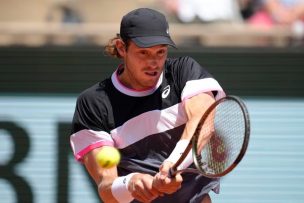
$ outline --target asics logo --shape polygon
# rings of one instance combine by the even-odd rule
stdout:
[[[162,93],[162,98],[167,98],[168,94],[169,96],[170,90],[170,86],[169,85],[165,87]]]

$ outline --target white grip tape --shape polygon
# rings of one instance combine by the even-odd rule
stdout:
[[[130,173],[129,175],[117,177],[113,182],[111,188],[112,194],[116,200],[120,203],[127,203],[131,202],[134,198],[131,194],[128,189],[128,184],[133,175],[137,174],[135,173]]]
[[[190,141],[188,140],[182,139],[184,140],[179,140],[176,145],[174,149],[170,155],[166,160],[167,161],[169,161],[173,163],[176,163],[181,156],[184,152],[188,145]],[[179,170],[180,168],[182,169],[186,168],[193,162],[192,155],[191,151],[190,151],[187,156],[186,158],[181,164],[178,168]]]

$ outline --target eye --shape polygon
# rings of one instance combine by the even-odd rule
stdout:
[[[160,50],[156,53],[160,56],[166,55],[165,54],[166,52],[163,48],[162,50]]]
[[[149,53],[145,50],[141,50],[140,49],[139,54],[143,56],[147,56],[148,54]]]

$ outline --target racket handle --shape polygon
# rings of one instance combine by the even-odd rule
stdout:
[[[169,169],[168,177],[171,178],[173,178],[176,174],[176,170],[173,169],[173,167]]]

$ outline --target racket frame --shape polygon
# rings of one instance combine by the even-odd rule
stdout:
[[[211,105],[206,111],[200,120],[196,129],[189,143],[184,152],[175,164],[170,168],[169,173],[169,177],[173,177],[178,173],[188,172],[201,174],[206,177],[212,178],[216,178],[221,177],[232,171],[240,162],[244,156],[247,150],[249,141],[250,133],[250,120],[248,111],[245,104],[239,97],[235,96],[229,95],[218,100]],[[201,167],[199,163],[200,162],[199,158],[197,154],[197,147],[196,143],[202,127],[207,117],[209,116],[210,112],[214,110],[219,103],[224,102],[224,100],[233,100],[238,103],[241,108],[243,115],[245,123],[245,132],[243,144],[239,154],[233,163],[226,170],[221,173],[217,174],[212,174],[206,173]],[[192,148],[192,153],[193,161],[195,165],[196,169],[192,168],[189,168],[178,170],[178,166],[182,163],[187,156]]]

